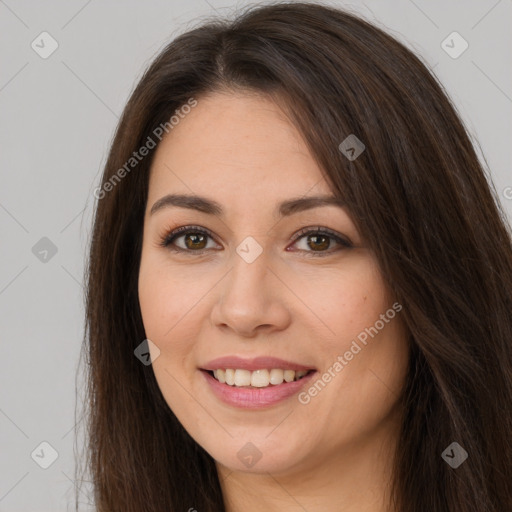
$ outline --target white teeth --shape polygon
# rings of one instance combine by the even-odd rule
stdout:
[[[223,369],[219,369],[214,371],[214,375],[217,380],[222,383],[225,383],[226,381],[226,375],[224,370]]]
[[[214,378],[222,383],[232,386],[242,387],[246,387],[250,386],[258,388],[268,387],[270,385],[279,385],[285,382],[292,382],[305,376],[309,372],[304,370],[296,371],[292,370],[274,369],[263,369],[252,371],[241,369],[218,369],[213,371]]]
[[[284,371],[280,369],[272,369],[270,372],[270,383],[273,385],[278,385],[282,383],[284,379]]]
[[[291,370],[285,370],[284,373],[284,380],[287,382],[291,382],[294,380],[295,376],[295,371]]]
[[[247,386],[251,385],[251,372],[247,370],[237,369],[235,371],[234,378],[234,382],[235,386]]]
[[[252,372],[250,384],[254,387],[265,387],[269,385],[270,379],[269,371],[265,369],[257,370]]]
[[[225,374],[225,383],[232,386],[235,384],[235,370],[231,369],[226,369]]]

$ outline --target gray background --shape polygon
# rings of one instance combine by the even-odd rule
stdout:
[[[147,1],[80,0],[39,2],[0,0],[1,73],[0,78],[1,181],[0,198],[1,255],[0,276],[1,346],[0,369],[0,512],[57,511],[72,510],[75,460],[74,432],[75,414],[75,386],[82,387],[76,376],[83,333],[83,300],[82,277],[94,203],[92,192],[97,185],[113,133],[123,106],[146,65],[170,39],[213,14],[227,15],[247,3],[216,0]],[[357,12],[382,27],[418,53],[445,85],[475,141],[478,141],[508,215],[512,218],[511,130],[512,93],[510,76],[512,0],[447,1],[406,0],[388,1],[369,0],[365,2],[329,2]],[[455,30],[469,43],[468,49],[457,58],[450,57],[440,44]],[[47,49],[50,41],[37,37],[45,30],[58,42],[58,49],[45,60],[30,46],[33,41]],[[39,464],[50,461],[50,449],[38,446],[45,440],[58,452],[58,458],[45,470]],[[88,503],[86,484],[80,502]],[[43,253],[52,243],[58,252]],[[454,50],[461,48],[458,41],[453,42]]]

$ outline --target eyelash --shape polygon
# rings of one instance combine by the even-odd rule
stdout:
[[[186,253],[190,253],[194,255],[202,255],[210,249],[194,250],[185,249],[170,245],[179,237],[191,233],[198,234],[202,234],[207,236],[214,240],[212,233],[207,229],[196,226],[183,226],[161,236],[159,246],[166,248],[175,252]],[[325,235],[335,240],[343,249],[352,248],[353,244],[349,240],[342,237],[330,229],[321,227],[308,227],[302,229],[291,238],[293,244],[307,235],[313,234],[320,235]],[[308,257],[320,257],[331,254],[338,251],[327,250],[329,251],[302,251],[308,253]]]

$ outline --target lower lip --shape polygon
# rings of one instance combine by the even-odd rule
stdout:
[[[318,372],[314,371],[299,380],[290,382],[284,382],[279,385],[273,385],[263,388],[247,388],[232,386],[221,383],[206,371],[201,370],[208,384],[216,396],[225,403],[236,407],[252,409],[267,407],[282,401],[298,393],[313,377]]]

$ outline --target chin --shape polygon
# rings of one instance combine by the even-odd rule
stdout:
[[[308,457],[305,453],[302,457],[298,451],[303,443],[290,441],[285,439],[279,439],[272,442],[265,438],[250,440],[250,436],[244,436],[244,439],[240,441],[233,440],[220,451],[217,442],[211,451],[205,445],[205,448],[219,465],[226,467],[231,471],[241,472],[255,474],[265,474],[269,473],[274,474],[283,473],[298,465],[301,461]]]

